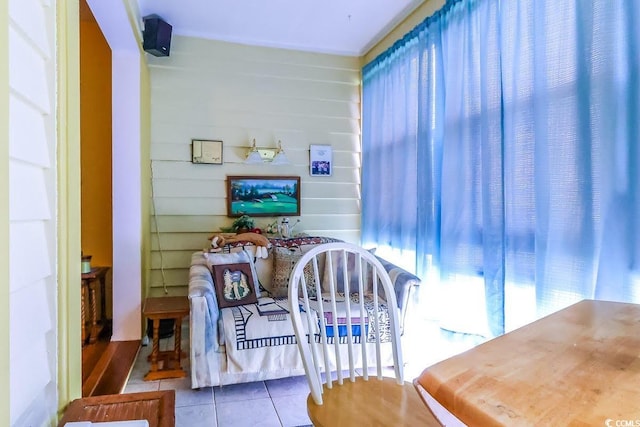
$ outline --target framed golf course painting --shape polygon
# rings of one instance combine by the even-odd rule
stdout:
[[[227,176],[226,184],[227,190],[227,216],[232,217],[238,217],[243,215],[258,216],[281,216],[285,215],[300,216],[300,176]]]

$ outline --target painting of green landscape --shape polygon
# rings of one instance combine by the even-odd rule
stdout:
[[[243,215],[260,216],[300,215],[300,177],[292,176],[276,176],[272,177],[262,176],[227,176],[227,198],[228,216],[234,217]]]

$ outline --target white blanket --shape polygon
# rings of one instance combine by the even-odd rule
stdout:
[[[299,354],[290,314],[260,315],[257,304],[250,304],[222,309],[227,365],[227,373],[255,372],[276,370],[284,366],[294,369],[303,369],[302,361]],[[364,301],[367,312],[365,316],[368,331],[367,342],[371,343],[375,342],[375,329],[373,304],[368,298]],[[389,342],[389,322],[386,304],[380,304],[378,313],[382,336],[381,342],[385,343]],[[360,342],[359,321],[358,295],[351,295],[351,300],[353,323],[358,328],[354,335],[355,342]],[[338,316],[338,323],[344,324],[346,319],[342,319],[344,307],[344,301]],[[285,298],[276,300],[280,306],[289,308]],[[346,343],[346,332],[340,332],[340,343]],[[327,334],[333,336],[330,332],[328,327]],[[333,337],[328,340],[333,343]]]
[[[375,328],[375,310],[372,296],[366,295],[364,298],[364,307],[366,312],[363,316],[366,327],[364,331],[367,343],[375,343],[377,335]],[[347,325],[346,304],[346,299],[343,293],[338,293],[336,298],[337,306],[336,318],[340,329],[339,335],[341,343],[347,343],[346,329],[343,325]],[[378,320],[380,328],[380,342],[390,342],[391,338],[388,310],[387,304],[381,301],[378,305]],[[349,306],[351,314],[352,332],[355,337],[355,342],[359,342],[360,332],[360,307],[358,294],[351,294],[349,300]],[[327,336],[333,336],[333,315],[329,301],[325,294],[323,294],[323,305],[325,321],[327,326]],[[311,308],[317,312],[320,312],[320,306],[318,301],[312,300],[310,303]],[[333,342],[330,338],[328,342]]]
[[[264,316],[259,315],[257,304],[251,304],[222,309],[227,363],[227,371],[231,373],[268,371],[280,369],[285,366],[295,369],[303,369],[302,362],[297,348],[295,335],[289,313]]]

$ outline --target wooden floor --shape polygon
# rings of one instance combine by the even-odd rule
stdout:
[[[124,387],[138,352],[140,344],[139,340],[110,342],[111,330],[106,326],[94,344],[85,344],[82,349],[82,396],[86,397],[120,393]]]

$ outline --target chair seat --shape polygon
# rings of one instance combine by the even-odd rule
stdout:
[[[403,385],[398,385],[395,379],[384,377],[381,381],[376,377],[370,377],[367,382],[361,377],[357,377],[355,382],[345,379],[343,385],[335,385],[330,389],[323,385],[323,405],[317,405],[310,394],[307,400],[307,407],[309,416],[314,426],[321,427],[352,426],[356,425],[371,426],[442,426],[423,403],[414,386],[406,381]]]

